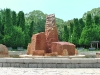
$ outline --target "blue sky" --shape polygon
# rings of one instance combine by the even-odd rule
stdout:
[[[65,21],[75,18],[81,18],[84,13],[94,8],[96,8],[100,7],[100,0],[0,0],[0,8],[2,9],[6,8],[10,8],[11,10],[15,10],[16,12],[23,11],[26,13],[27,13],[34,10],[40,10],[44,12],[45,13],[50,14],[54,13],[56,17],[63,19]]]

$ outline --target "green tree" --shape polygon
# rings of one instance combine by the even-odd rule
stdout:
[[[21,27],[22,29],[23,32],[25,28],[25,21],[24,12],[23,11],[19,11],[17,19],[17,25]]]
[[[95,17],[94,15],[94,22],[96,25],[100,25],[100,17],[96,15]]]
[[[34,21],[32,21],[30,25],[29,32],[30,37],[32,37],[32,36],[34,29]]]
[[[95,24],[94,26],[93,23],[92,19],[91,14],[87,14],[86,19],[86,25],[83,30],[79,41],[80,45],[82,45],[89,46],[91,41],[97,41],[97,40],[99,36],[98,32],[98,28]]]
[[[5,11],[5,17],[4,30],[4,39],[3,37],[4,44],[8,45],[6,46],[11,46],[11,39],[12,39],[11,35],[13,31],[12,32],[12,27],[11,14],[11,10],[7,8]]]
[[[29,42],[30,42],[31,39],[29,38],[31,38],[29,34],[29,25],[25,25],[25,31],[24,29],[25,39],[25,43],[24,47],[26,48],[27,47]]]
[[[85,27],[82,32],[81,37],[79,41],[80,45],[86,46],[90,46],[90,42],[93,41],[98,41],[98,40],[100,37],[98,32],[100,32],[100,31],[96,30],[99,29],[97,27],[95,28],[96,27],[90,28]]]
[[[80,37],[79,36],[80,32],[78,31],[80,31],[78,19],[76,18],[74,18],[74,26],[72,36],[72,43],[77,44],[75,45],[79,45],[79,39]]]
[[[26,22],[29,26],[31,22],[34,21],[34,30],[33,34],[41,32],[44,32],[45,31],[45,27],[46,17],[46,13],[45,15],[42,11],[38,10],[35,10],[31,12],[30,13],[25,15],[26,17],[25,16],[26,20]]]
[[[80,18],[79,21],[79,29],[80,27],[79,32],[80,32],[79,37],[81,36],[82,31],[85,26],[85,24],[82,18]]]
[[[61,42],[63,39],[64,27],[64,25],[67,25],[66,22],[65,23],[62,19],[56,18],[56,24],[58,32],[58,37]]]
[[[72,36],[74,24],[72,21],[69,23],[69,42],[72,42]]]
[[[72,22],[70,22],[70,29],[71,35],[73,32],[74,23]]]
[[[16,25],[16,12],[14,11],[12,11],[12,24],[15,25]]]
[[[4,31],[5,19],[5,9],[0,11],[1,12],[1,16],[0,14],[1,18],[2,28],[0,29],[2,29],[1,33],[4,37]]]
[[[11,37],[10,41],[11,47],[15,47],[13,48],[20,47],[24,47],[25,41],[25,37],[24,32],[23,32],[21,27],[13,26],[12,29],[13,31],[10,35],[10,39]]]
[[[85,22],[87,15],[87,14],[91,14],[92,20],[94,17],[95,16],[99,16],[100,18],[100,7],[98,8],[93,8],[93,9],[89,11],[84,13],[82,18]]]
[[[25,41],[25,36],[23,31],[22,33],[22,28],[16,26],[12,26],[12,28],[13,32],[11,34],[7,35],[5,35],[3,39],[5,44],[6,45],[14,48],[19,47],[24,47]]]
[[[93,24],[92,18],[90,12],[88,15],[87,13],[86,21],[86,25],[88,28],[92,27],[92,22]]]
[[[5,11],[5,21],[4,30],[5,36],[6,34],[9,35],[12,31],[11,32],[12,28],[12,24],[11,15],[11,10],[7,8]]]
[[[69,32],[67,26],[65,24],[64,28],[63,39],[63,41],[67,41],[68,43],[69,36]]]

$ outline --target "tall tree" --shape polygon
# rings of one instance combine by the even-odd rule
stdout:
[[[3,10],[1,10],[1,16],[0,14],[1,17],[2,29],[1,33],[4,37],[4,31],[5,19],[5,9]]]
[[[29,38],[31,38],[29,34],[29,25],[25,25],[25,31],[24,29],[25,38],[25,42],[24,47],[27,48],[27,46],[31,39]]]
[[[12,26],[11,14],[11,10],[7,8],[5,12],[5,28],[9,28]],[[10,29],[8,29],[8,30],[9,30]],[[7,33],[8,33],[8,32],[7,31]]]
[[[79,40],[80,36],[79,38],[80,31],[79,33],[80,28],[79,27],[79,23],[77,18],[74,18],[74,24],[73,33],[71,39],[72,37],[72,43],[76,44],[77,45],[79,44]]]
[[[34,21],[32,21],[30,25],[29,32],[30,37],[32,37],[32,36],[34,29]]]
[[[69,37],[69,34],[67,26],[65,24],[64,28],[63,39],[63,41],[68,41]]]
[[[72,36],[74,24],[72,21],[69,23],[69,42],[72,42]]]
[[[70,29],[71,35],[73,32],[74,23],[72,22],[70,22]]]
[[[11,46],[11,42],[10,44],[11,41],[11,37],[12,39],[11,34],[13,31],[12,32],[12,27],[11,14],[11,10],[7,8],[5,11],[5,19],[4,32],[4,36],[3,40],[4,42],[7,46]]]
[[[88,28],[92,27],[92,22],[93,24],[92,18],[90,12],[88,15],[87,13],[86,21],[86,25]]]
[[[15,25],[16,25],[16,12],[14,11],[12,11],[12,24]]]
[[[19,11],[17,21],[17,25],[21,27],[22,29],[23,32],[25,28],[25,21],[24,12],[23,11]]]
[[[79,38],[81,35],[82,31],[85,26],[85,24],[82,18],[80,18],[79,21],[79,29],[80,27],[79,31],[80,29],[79,33],[80,31]]]

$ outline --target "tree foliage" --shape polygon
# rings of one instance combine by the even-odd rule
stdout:
[[[12,11],[12,23],[13,25],[17,25],[17,21],[16,18],[17,20],[16,16],[16,12],[14,11]]]
[[[32,37],[32,35],[34,31],[34,21],[32,21],[30,25],[29,32],[30,37]]]
[[[76,18],[74,18],[74,26],[72,36],[72,43],[76,44],[77,45],[79,44],[79,40],[80,36],[79,38],[80,32],[78,31],[80,31],[78,19]]]
[[[41,11],[39,10],[35,10],[31,12],[27,13],[22,12],[24,11],[20,11],[17,13],[14,11],[12,11],[8,8],[4,9],[1,9],[0,12],[0,43],[7,45],[5,46],[10,46],[16,48],[14,47],[22,46],[26,48],[28,44],[31,40],[31,36],[36,33],[43,32],[45,31],[45,27],[46,17],[47,14],[45,14]],[[92,10],[87,12],[83,14],[83,17],[78,19],[79,18],[75,18],[71,20],[65,21],[59,18],[56,18],[56,25],[57,25],[59,41],[66,41],[74,43],[77,46],[89,46],[91,41],[100,41],[100,8],[94,8],[96,9],[92,9]]]
[[[17,21],[17,25],[21,27],[22,29],[23,32],[25,28],[25,21],[24,12],[23,11],[19,11]]]
[[[69,36],[69,32],[67,26],[65,24],[64,28],[63,39],[63,41],[67,41],[68,43]]]

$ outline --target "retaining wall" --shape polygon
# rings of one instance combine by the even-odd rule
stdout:
[[[100,68],[100,58],[71,58],[73,59],[69,58],[0,58],[0,67],[18,67],[22,68],[20,67],[25,68]]]

